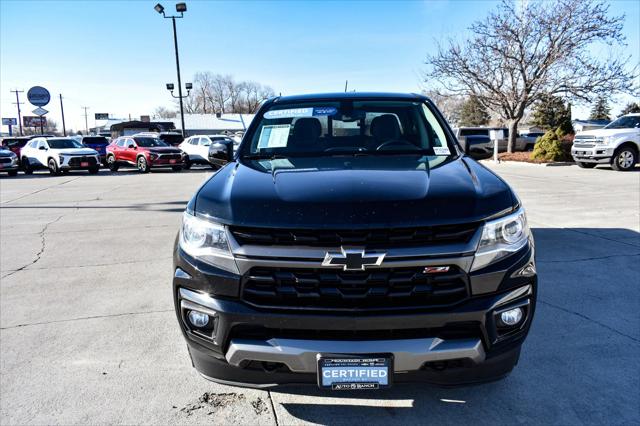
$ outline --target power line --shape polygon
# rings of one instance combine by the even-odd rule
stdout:
[[[19,97],[19,93],[23,93],[25,91],[23,90],[19,90],[15,89],[17,90],[12,90],[9,92],[14,92],[16,96],[16,102],[12,103],[17,106],[18,117],[19,131],[21,137],[23,134],[22,124],[21,115],[20,105],[25,103],[20,102]]]

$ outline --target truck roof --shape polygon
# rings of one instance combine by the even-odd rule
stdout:
[[[426,96],[413,93],[397,93],[375,92],[338,92],[334,93],[328,93],[308,94],[276,97],[271,100],[276,103],[281,102],[312,101],[317,100],[370,100],[377,99],[394,100],[423,101],[428,99]]]

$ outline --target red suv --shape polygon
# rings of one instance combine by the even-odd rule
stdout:
[[[180,149],[171,147],[156,137],[150,136],[138,136],[135,135],[119,137],[106,147],[106,161],[107,165],[111,171],[117,171],[120,166],[126,164],[135,165],[140,172],[144,173],[149,172],[151,168],[162,167],[170,167],[176,172],[182,170],[184,163],[184,158]]]

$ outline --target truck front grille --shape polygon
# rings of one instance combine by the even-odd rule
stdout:
[[[442,244],[467,243],[475,233],[479,225],[478,223],[466,223],[468,224],[445,225],[427,227],[351,230],[317,230],[234,227],[229,228],[238,243],[244,245],[271,245],[290,246],[294,245],[324,247],[336,247],[348,245],[355,245],[369,248],[380,247],[420,246]]]
[[[70,157],[69,162],[68,161],[69,166],[79,166],[84,162],[88,162],[90,166],[94,166],[96,165],[96,161],[95,157],[91,156],[76,156],[71,158]]]
[[[253,268],[244,275],[242,295],[244,301],[258,307],[274,307],[312,309],[348,310],[360,309],[365,310],[417,308],[432,308],[447,307],[465,300],[468,296],[468,281],[465,273],[455,266],[451,266],[449,272],[434,274],[424,274],[424,267],[396,268],[382,268],[363,271],[346,271],[322,268],[314,269],[273,268],[259,267]]]

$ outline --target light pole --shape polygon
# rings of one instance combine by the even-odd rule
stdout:
[[[178,86],[178,94],[180,110],[182,135],[185,136],[185,128],[184,115],[183,100],[181,78],[179,60],[179,54],[176,27],[176,18],[183,18],[183,13],[187,11],[186,3],[176,3],[176,11],[181,14],[178,16],[166,16],[163,6],[158,3],[154,8],[158,13],[163,15],[164,18],[168,19],[172,19],[173,30],[175,51]]]

